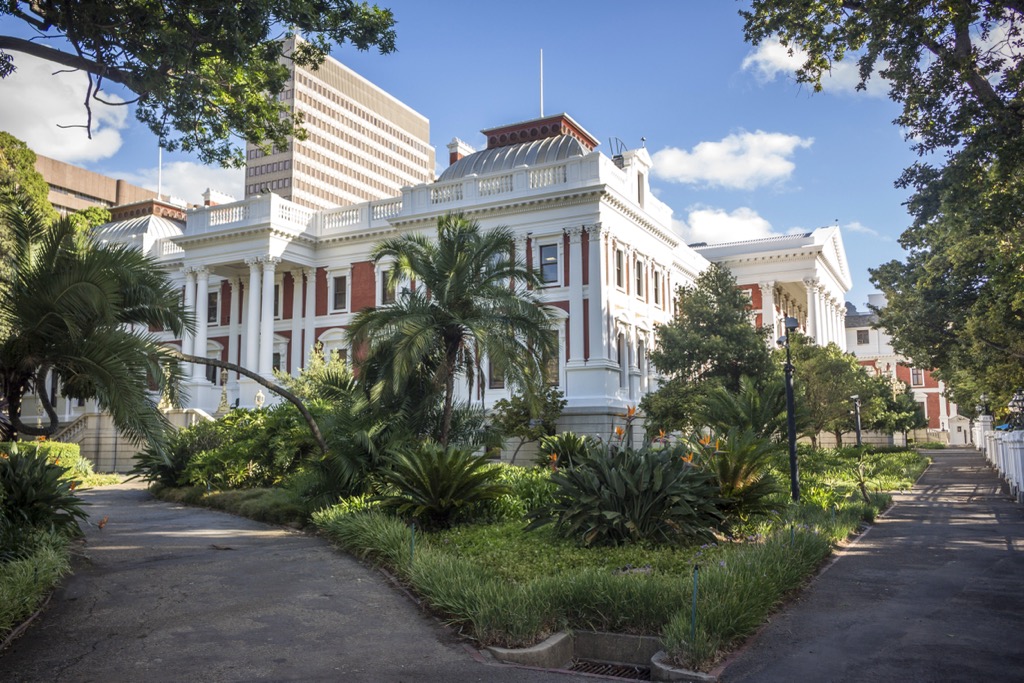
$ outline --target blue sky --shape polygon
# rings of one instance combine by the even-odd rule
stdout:
[[[455,0],[382,2],[397,15],[398,52],[389,56],[336,48],[334,56],[429,118],[440,170],[448,161],[445,146],[454,135],[477,147],[484,145],[479,130],[539,116],[539,50],[544,50],[544,113],[567,112],[602,142],[598,149],[609,154],[609,138],[619,138],[631,149],[645,142],[656,162],[653,189],[674,211],[677,227],[690,241],[725,241],[807,230],[839,222],[855,282],[848,299],[862,309],[871,288],[867,269],[903,255],[896,239],[909,222],[903,205],[907,192],[892,187],[901,170],[915,159],[893,121],[900,109],[885,97],[885,83],[874,83],[867,93],[854,91],[854,64],[839,64],[819,95],[795,83],[786,54],[775,45],[756,49],[744,42],[738,10],[747,3],[722,0],[632,3],[598,0],[555,3],[522,0],[514,5]],[[56,124],[83,123],[84,77],[77,73],[50,77],[51,66],[15,56],[20,73],[0,83],[0,127],[22,138],[41,153],[156,188],[157,142],[123,107],[97,110],[99,122],[90,141],[81,129],[57,129]],[[241,171],[202,168],[187,156],[165,154],[164,189],[193,202],[207,185],[241,197]],[[0,32],[22,31],[8,16]]]

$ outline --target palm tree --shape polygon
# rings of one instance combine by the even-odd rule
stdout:
[[[0,280],[0,413],[6,414],[6,421],[0,420],[0,438],[11,438],[19,432],[31,435],[50,435],[58,428],[58,418],[47,393],[46,378],[56,378],[66,396],[82,399],[95,398],[121,431],[136,441],[161,439],[167,423],[155,405],[154,395],[165,388],[174,391],[182,375],[177,360],[146,330],[154,326],[179,334],[190,324],[178,292],[153,262],[137,250],[123,245],[102,246],[91,243],[75,229],[75,222],[65,217],[51,222],[22,194],[14,194],[0,206],[0,224],[12,237],[12,248],[0,256],[4,266]],[[23,397],[35,388],[50,422],[39,429],[23,424],[20,419]]]
[[[477,223],[458,215],[446,215],[438,220],[436,240],[415,233],[382,241],[371,253],[375,261],[394,259],[389,275],[391,286],[406,281],[415,285],[401,292],[391,304],[364,310],[356,316],[348,332],[354,349],[365,351],[378,367],[378,380],[400,396],[408,388],[414,391],[426,388],[444,395],[440,442],[447,445],[451,429],[456,376],[464,376],[470,389],[484,381],[483,360],[486,356],[494,374],[501,374],[512,386],[537,394],[544,382],[544,359],[557,352],[557,338],[553,332],[554,318],[539,302],[540,277],[514,256],[512,231],[503,226],[484,233]]]

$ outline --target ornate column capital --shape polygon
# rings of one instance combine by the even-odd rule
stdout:
[[[563,232],[569,236],[570,244],[577,244],[581,242],[581,237],[583,230],[582,226],[576,226],[565,229]]]
[[[588,237],[592,238],[596,237],[599,239],[603,236],[608,234],[608,228],[598,221],[597,223],[582,226],[588,232]]]
[[[802,280],[805,285],[809,291],[818,291],[819,287],[819,280],[816,278],[807,277]]]
[[[261,261],[260,257],[250,257],[244,259],[245,264],[253,268],[259,265]]]
[[[774,295],[775,281],[768,281],[766,282],[759,282],[757,286],[761,289],[762,293],[772,291]]]
[[[281,258],[277,257],[270,256],[266,256],[259,259],[262,263],[265,272],[272,272],[276,269],[276,265],[281,262]]]

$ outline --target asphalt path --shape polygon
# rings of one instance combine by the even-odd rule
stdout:
[[[1010,498],[978,452],[971,450],[931,451],[934,461],[911,492],[897,495],[897,503],[855,544],[846,550],[793,604],[774,616],[752,643],[726,665],[720,680],[731,682],[857,681],[861,682],[1024,681],[1024,509]]]
[[[473,681],[564,683],[582,676],[481,663],[453,633],[425,614],[377,572],[313,536],[217,512],[157,501],[138,483],[85,491],[90,518],[83,555],[75,560],[76,570],[54,595],[48,607],[0,657],[0,682],[26,682],[297,681],[452,682]]]

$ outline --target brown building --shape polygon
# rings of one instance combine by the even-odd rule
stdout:
[[[109,208],[157,198],[156,193],[123,180],[113,178],[70,164],[37,154],[35,167],[47,182],[50,189],[48,199],[57,211],[64,214],[95,206]]]

